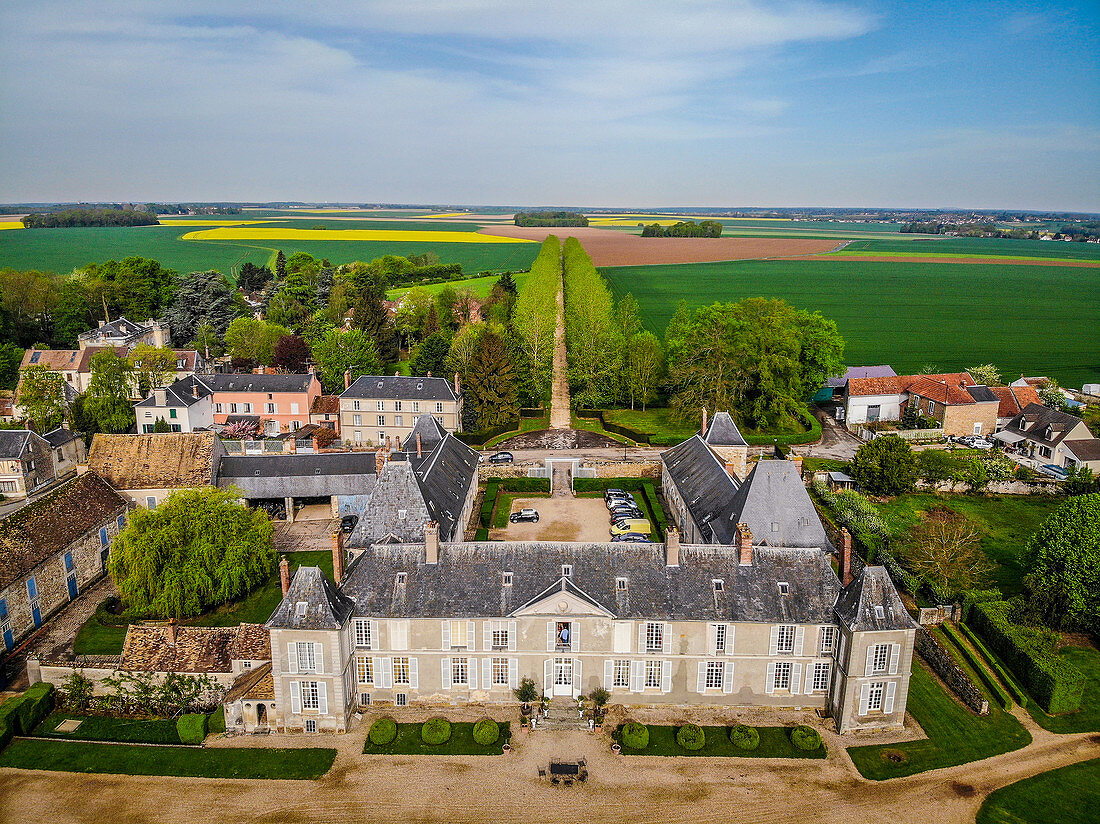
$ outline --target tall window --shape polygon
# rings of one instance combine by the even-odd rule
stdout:
[[[395,657],[393,660],[393,680],[395,684],[410,684],[410,659],[407,657]]]
[[[386,419],[384,415],[379,415],[377,425],[383,428],[386,424]]]
[[[791,676],[792,664],[788,662],[775,663],[775,668],[772,686],[774,690],[789,690],[791,686]]]
[[[353,426],[362,426],[362,416],[358,414],[353,414]]]
[[[316,668],[315,650],[313,642],[297,642],[298,666],[299,671],[305,672],[314,671]]]
[[[877,674],[887,672],[889,658],[890,644],[878,644],[874,646],[872,657],[872,665],[871,672]]]
[[[727,624],[717,624],[715,627],[715,654],[724,654],[728,651],[726,647],[727,641]]]
[[[413,401],[413,409],[412,411],[417,414],[420,410],[420,406],[419,401]]]
[[[453,620],[449,622],[450,647],[455,648],[467,648],[468,644],[467,633],[467,625],[465,621],[459,620]]]
[[[359,684],[374,684],[374,673],[373,660],[368,657],[359,657],[356,659],[357,669],[357,680]]]
[[[308,681],[306,682],[301,682],[301,687],[302,705],[303,709],[319,709],[318,686],[317,682]]]
[[[444,411],[444,406],[442,402],[437,402],[436,405],[436,412],[439,413],[443,413]]]
[[[628,688],[630,675],[630,661],[626,659],[617,659],[613,661],[612,672],[612,688]]]
[[[830,654],[835,650],[836,627],[826,626],[821,628],[820,652],[824,655]]]
[[[655,652],[663,650],[663,624],[659,622],[649,622],[646,626],[646,652]]]
[[[453,685],[468,685],[469,679],[468,658],[452,658],[451,664],[452,668],[452,675],[451,680]]]
[[[793,653],[795,633],[795,627],[791,625],[782,625],[778,627],[777,646],[777,652],[782,653]]]
[[[498,649],[507,648],[509,644],[508,630],[506,625],[495,624],[492,631],[492,644],[493,648]]]
[[[400,400],[396,400],[394,404],[394,411],[401,412],[402,410],[402,403]]]
[[[371,627],[371,622],[367,619],[356,619],[355,624],[355,644],[357,647],[372,648]]]
[[[352,405],[352,409],[357,411],[361,409],[361,404],[359,400],[354,400]]]
[[[883,702],[884,682],[874,682],[869,685],[868,702],[868,711],[881,711]]]
[[[812,690],[816,692],[819,691],[826,691],[828,687],[830,668],[830,664],[827,662],[814,663],[814,668],[812,680]]]
[[[492,686],[507,686],[509,681],[508,678],[508,659],[504,658],[493,658],[491,667],[492,677]]]
[[[384,405],[384,401],[380,400],[378,401],[377,402],[377,411],[384,411],[385,407]]]
[[[647,660],[645,663],[645,677],[644,686],[647,688],[659,688],[661,684],[662,661],[658,660]]]
[[[723,676],[724,664],[720,661],[708,661],[706,666],[705,681],[705,687],[708,689],[723,689]]]

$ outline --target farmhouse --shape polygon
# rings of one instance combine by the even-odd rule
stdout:
[[[1081,419],[1035,402],[1027,406],[999,432],[992,436],[1005,445],[1006,454],[1017,456],[1040,465],[1052,465],[1062,468],[1081,466],[1100,472],[1100,440],[1095,439]]]
[[[99,433],[94,436],[88,458],[88,468],[99,475],[131,501],[152,509],[175,490],[216,484],[218,463],[226,453],[220,441],[214,433],[112,435]]]
[[[99,321],[97,328],[78,335],[78,343],[80,350],[93,346],[119,346],[132,347],[142,343],[157,347],[165,347],[170,345],[171,340],[169,327],[164,321],[152,320],[146,325],[131,322],[123,316],[114,321]]]
[[[987,387],[978,385],[968,373],[950,373],[885,377],[851,378],[847,383],[844,419],[849,425],[899,420],[910,405],[924,416],[937,420],[946,435],[990,435],[996,428],[1000,399]]]
[[[1011,386],[989,387],[999,401],[997,416],[997,431],[1001,430],[1028,405],[1034,403],[1038,404],[1042,402],[1036,389],[1030,386]]]
[[[408,377],[396,376],[361,376],[352,383],[349,376],[345,376],[346,389],[340,396],[340,431],[344,440],[355,445],[370,444],[389,446],[398,444],[410,435],[417,417],[423,414],[432,414],[446,431],[461,431],[462,395],[457,376],[453,386],[445,379],[437,377]]]

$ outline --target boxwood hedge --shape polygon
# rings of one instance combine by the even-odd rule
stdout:
[[[810,752],[818,750],[822,746],[822,741],[819,733],[816,729],[803,725],[794,728],[791,732],[791,740],[793,745],[797,748],[804,751]]]
[[[391,743],[396,738],[398,730],[396,722],[392,719],[388,718],[379,718],[372,725],[369,731],[368,736],[370,742],[376,745],[381,746]]]
[[[451,725],[447,720],[440,718],[434,718],[423,723],[421,730],[421,738],[425,743],[433,746],[442,744],[450,739],[451,733]]]
[[[195,745],[203,743],[207,733],[209,718],[207,714],[190,713],[182,715],[176,721],[177,734],[181,743]]]
[[[759,746],[760,740],[760,735],[757,729],[746,725],[741,724],[732,727],[729,734],[732,743],[740,749],[748,751],[755,750]]]
[[[475,742],[484,746],[490,745],[496,742],[499,737],[499,726],[496,721],[486,717],[481,719],[475,723],[472,732],[472,736]]]
[[[676,740],[679,745],[685,749],[693,751],[701,749],[705,744],[705,735],[704,731],[700,726],[693,724],[685,724],[678,729],[676,735]]]
[[[649,743],[649,730],[647,726],[638,722],[631,721],[624,724],[621,730],[622,746],[632,749],[645,749]]]

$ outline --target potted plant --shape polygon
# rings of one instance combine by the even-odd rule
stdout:
[[[610,692],[602,687],[593,688],[590,698],[594,707],[594,718],[595,726],[601,727],[606,710],[605,707],[611,696]]]
[[[531,712],[531,704],[540,699],[540,694],[533,679],[529,677],[524,677],[520,682],[519,687],[513,690],[515,698],[522,703],[521,711],[523,716],[528,716]]]

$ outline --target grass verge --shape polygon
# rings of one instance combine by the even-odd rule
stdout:
[[[442,744],[434,746],[424,743],[421,737],[421,723],[398,724],[397,737],[387,745],[375,745],[368,738],[363,749],[364,754],[390,755],[502,755],[502,745],[510,740],[510,722],[500,722],[500,736],[494,744],[482,745],[473,740],[472,733],[474,724],[469,722],[451,722],[451,738]]]
[[[518,434],[534,431],[544,430],[549,428],[549,415],[537,418],[520,418],[520,424],[518,429],[503,433],[488,440],[481,448],[488,449]]]
[[[703,727],[706,742],[701,749],[693,751],[686,750],[676,742],[677,725],[647,725],[649,732],[649,745],[645,749],[637,750],[622,746],[622,753],[626,755],[678,757],[743,757],[824,759],[827,752],[824,742],[818,750],[809,752],[798,749],[790,742],[791,727],[756,727],[761,739],[759,745],[755,750],[742,750],[733,744],[729,736],[730,727],[712,726]],[[613,733],[614,740],[621,744],[621,727]]]
[[[175,719],[130,719],[54,712],[34,732],[34,736],[68,740],[103,741],[130,743],[181,744]],[[57,732],[56,727],[62,722],[69,719],[81,721],[77,730],[69,733]]]
[[[1094,820],[1100,805],[1100,759],[1094,759],[1043,773],[996,790],[986,798],[976,817],[976,824],[1077,824]]]

